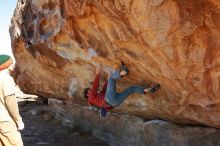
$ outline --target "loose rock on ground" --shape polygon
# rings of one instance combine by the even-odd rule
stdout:
[[[57,119],[55,119],[53,114],[48,111],[40,111],[38,110],[46,106],[47,105],[41,105],[38,103],[33,101],[31,102],[27,102],[23,101],[20,105],[20,112],[23,118],[23,120],[25,124],[25,129],[21,132],[23,141],[24,142],[24,146],[107,146],[107,143],[104,142],[98,139],[93,136],[88,132],[84,132],[77,128],[62,127],[61,122]]]

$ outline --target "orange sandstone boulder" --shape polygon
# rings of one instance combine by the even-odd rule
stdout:
[[[95,72],[95,66],[99,64],[103,66],[103,80],[105,79],[107,70],[117,68],[121,59],[127,64],[131,71],[128,76],[118,82],[118,92],[131,85],[139,85],[146,86],[153,81],[161,84],[161,89],[156,94],[140,95],[136,94],[130,97],[119,107],[115,108],[115,111],[120,111],[150,119],[159,118],[180,123],[199,124],[220,128],[220,34],[220,0],[214,0],[114,0],[39,0],[18,0],[10,31],[13,52],[16,60],[16,81],[22,90],[30,93],[52,98],[57,98],[76,102],[86,104],[82,92],[84,88],[90,86]]]

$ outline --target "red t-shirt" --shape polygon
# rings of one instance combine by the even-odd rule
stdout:
[[[108,80],[106,80],[101,91],[99,92],[98,93],[99,83],[99,74],[96,74],[93,84],[92,89],[90,91],[88,95],[88,103],[95,106],[102,108],[106,108],[106,110],[110,110],[111,109],[109,105],[106,102],[105,98],[105,94],[107,86]]]

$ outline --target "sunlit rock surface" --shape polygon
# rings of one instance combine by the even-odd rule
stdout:
[[[201,124],[220,128],[220,49],[220,0],[114,0],[19,0],[15,12],[10,30],[13,52],[16,59],[16,80],[22,90],[30,93],[48,97],[63,99],[85,104],[87,103],[82,97],[82,92],[84,88],[90,86],[95,72],[95,66],[101,64],[103,67],[103,81],[107,70],[117,68],[121,59],[127,64],[131,71],[128,76],[118,82],[118,90],[120,91],[131,85],[140,85],[145,86],[151,82],[157,82],[161,84],[161,88],[159,92],[155,94],[141,95],[136,94],[130,97],[119,107],[114,110],[126,113],[140,116],[144,118],[159,118],[182,123]]]

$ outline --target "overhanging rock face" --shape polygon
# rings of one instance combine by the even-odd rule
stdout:
[[[161,89],[157,94],[139,95],[136,94],[130,97],[119,107],[114,110],[121,111],[131,114],[138,115],[145,118],[160,118],[181,123],[200,124],[216,127],[220,127],[220,85],[220,4],[219,0],[202,0],[198,1],[186,0],[117,0],[113,1],[109,0],[64,0],[19,0],[15,12],[10,30],[13,52],[16,59],[16,80],[23,91],[44,96],[74,101],[81,103],[87,103],[82,97],[82,92],[84,88],[90,86],[93,78],[96,65],[101,64],[104,70],[102,73],[106,77],[106,71],[110,68],[116,68],[121,60],[127,64],[131,71],[128,76],[118,82],[118,90],[120,91],[131,85],[146,85],[150,82],[157,82],[161,84]]]

